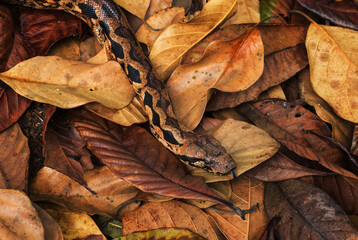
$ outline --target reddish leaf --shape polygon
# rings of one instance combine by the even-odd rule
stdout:
[[[223,200],[217,195],[207,186],[202,178],[188,175],[185,166],[170,152],[151,135],[145,129],[135,126],[127,128],[121,127],[97,116],[93,114],[82,110],[83,111],[69,111],[68,115],[76,128],[86,142],[88,147],[91,151],[100,161],[106,165],[117,175],[145,192],[149,192],[172,197],[188,199],[197,199],[220,203],[231,204]]]
[[[298,46],[290,48],[277,52],[265,56],[264,63],[265,64],[263,73],[259,80],[246,90],[234,93],[228,93],[220,92],[213,96],[212,97],[208,105],[207,110],[212,111],[230,107],[234,107],[244,102],[251,101],[257,99],[260,93],[269,88],[285,81],[307,66],[308,61],[305,49],[303,45],[298,45]]]
[[[78,238],[74,240],[103,240],[103,236],[101,235],[89,235],[89,236],[82,238]]]
[[[36,55],[45,55],[49,49],[54,43],[63,38],[71,36],[82,36],[83,28],[84,27],[82,21],[78,18],[70,14],[61,11],[51,10],[36,10],[29,8],[20,8],[20,22],[22,31],[27,41],[35,51]]]
[[[265,22],[278,23],[284,23],[289,22],[289,18],[290,14],[289,11],[292,10],[294,4],[294,0],[260,0],[260,16],[261,20],[265,19],[265,18],[277,15],[280,17],[278,18],[272,18]]]
[[[358,239],[358,231],[353,226],[341,207],[334,202],[325,192],[313,186],[298,180],[288,180],[283,182],[271,183],[267,183],[265,189],[265,202],[266,211],[269,217],[280,217],[280,219],[275,227],[275,232],[280,239],[334,239],[338,240],[343,239]]]
[[[329,1],[325,0],[297,0],[301,5],[313,12],[324,18],[329,20],[337,25],[358,30],[358,8],[354,1],[354,0]]]
[[[245,175],[259,179],[263,181],[279,181],[286,180],[294,178],[298,178],[306,176],[317,175],[326,175],[326,172],[316,170],[305,167],[297,163],[284,155],[280,153],[276,153],[275,155],[266,161],[254,168],[245,173]]]
[[[280,143],[298,155],[318,162],[325,167],[331,170],[352,178],[358,178],[358,177],[347,169],[348,163],[345,159],[343,152],[339,149],[331,146],[317,135],[326,136],[330,136],[331,132],[325,123],[316,115],[304,108],[298,105],[290,104],[284,100],[276,99],[268,99],[251,104],[247,103],[242,105],[239,110],[258,126],[265,130]]]
[[[10,55],[12,47],[12,42],[14,41],[14,37],[12,33],[13,29],[13,20],[11,15],[11,11],[6,7],[4,6],[0,6],[0,71],[4,71],[6,64],[7,61]]]
[[[358,125],[355,125],[355,129],[354,129],[352,142],[351,151],[354,155],[358,156]]]

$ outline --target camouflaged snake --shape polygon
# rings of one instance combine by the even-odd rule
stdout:
[[[134,35],[131,30],[124,15],[118,6],[110,0],[6,0],[7,3],[12,3],[34,8],[63,10],[75,15],[85,21],[91,28],[93,32],[101,43],[105,46],[107,51],[112,59],[120,63],[127,74],[134,89],[144,103],[145,110],[149,118],[151,131],[158,140],[184,162],[217,174],[224,174],[229,172],[235,167],[235,163],[230,156],[215,138],[207,135],[199,135],[192,132],[179,126],[172,108],[172,104],[163,83],[157,78],[148,59],[137,42]]]

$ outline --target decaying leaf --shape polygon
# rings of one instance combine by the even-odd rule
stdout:
[[[238,0],[237,3],[237,9],[236,14],[227,21],[226,20],[225,25],[229,25],[243,23],[256,23],[260,21],[260,14],[259,9],[260,1],[256,0]]]
[[[123,235],[138,231],[144,231],[161,228],[183,228],[188,229],[196,233],[209,240],[220,239],[220,234],[216,226],[207,214],[198,208],[178,201],[170,201],[166,202],[151,202],[146,204],[132,212],[125,214],[122,220],[123,228]]]
[[[47,103],[63,108],[71,108],[79,106],[89,102],[98,102],[108,107],[118,109],[128,105],[135,95],[133,89],[119,63],[112,61],[98,65],[63,59],[55,56],[49,56],[45,57],[36,57],[20,63],[10,70],[0,74],[0,78],[19,94],[36,101]]]
[[[275,23],[284,23],[288,22],[288,19],[290,15],[289,11],[293,9],[294,1],[292,0],[260,0],[260,8],[261,20],[270,17],[278,15],[280,17],[276,18],[272,18],[266,21],[266,22]]]
[[[154,68],[161,80],[165,80],[179,64],[184,54],[189,50],[197,43],[210,33],[211,31],[221,23],[233,12],[236,5],[236,0],[212,0],[204,6],[203,10],[193,19],[189,22],[185,23],[177,23],[170,26],[158,37],[153,46],[149,57]]]
[[[113,174],[106,166],[85,171],[84,178],[88,184],[88,187],[98,194],[93,194],[81,185],[65,175],[50,168],[44,167],[38,173],[30,187],[30,195],[33,200],[40,201],[47,201],[56,203],[65,207],[71,211],[80,212],[85,212],[88,214],[102,214],[113,217],[117,217],[116,214],[117,207],[124,202],[132,198],[137,194],[138,190]]]
[[[174,109],[177,117],[184,125],[190,129],[195,128],[200,121],[204,113],[206,104],[210,95],[210,90],[214,88],[227,92],[231,92],[248,89],[261,75],[264,67],[263,58],[263,46],[258,29],[253,28],[240,37],[230,41],[217,41],[210,44],[207,48],[204,56],[198,63],[181,65],[173,72],[166,85],[169,94],[172,100]]]
[[[214,209],[208,209],[205,211],[212,216],[220,229],[228,239],[233,240],[245,239],[249,240],[258,239],[262,234],[266,228],[268,220],[264,211],[263,198],[264,200],[264,182],[243,176],[232,181],[233,194],[230,201],[234,203],[238,207],[246,209],[257,203],[258,203],[261,209],[248,214],[247,219],[243,220],[236,215],[226,213],[216,212],[215,208],[223,209],[227,209],[227,208],[216,206]]]
[[[120,237],[119,240],[130,240],[134,239],[149,240],[179,240],[183,239],[194,240],[205,240],[205,239],[189,230],[185,229],[167,228],[160,228],[162,229],[155,230],[151,230],[143,232],[137,232],[129,234],[125,236]]]
[[[237,166],[234,170],[236,176],[240,175],[246,171],[254,167],[264,161],[268,159],[276,153],[280,145],[264,131],[252,125],[245,122],[229,119],[217,125],[212,129],[208,129],[207,133],[214,136],[225,148],[235,161]],[[207,182],[224,181],[232,179],[233,175],[218,176],[204,171],[204,170],[197,168],[192,168],[192,175],[203,176]]]
[[[60,227],[56,221],[43,209],[41,207],[34,203],[32,203],[33,206],[36,210],[41,221],[43,225],[44,231],[44,239],[47,240],[62,240],[63,238],[62,232]]]
[[[22,239],[35,240],[44,240],[44,229],[40,219],[36,211],[32,205],[30,200],[23,191],[16,190],[0,189],[0,239],[18,240]]]
[[[275,233],[281,239],[344,239],[356,239],[358,236],[358,231],[354,229],[348,218],[341,207],[334,202],[325,192],[313,186],[298,180],[288,180],[283,182],[271,183],[266,183],[265,190],[265,197],[264,201],[267,215],[271,218],[276,216],[281,217],[275,227]]]
[[[28,167],[29,162],[30,152],[27,141],[27,139],[22,132],[18,124],[17,123],[12,126],[6,130],[0,133],[0,171],[3,179],[0,178],[0,182],[5,181],[0,185],[4,185],[8,188],[26,191],[27,187]]]
[[[339,116],[349,121],[358,123],[358,96],[357,92],[358,86],[358,32],[351,30],[337,27],[323,26],[313,23],[309,27],[306,40],[306,45],[310,68],[310,77],[313,89],[316,93],[328,103]]]

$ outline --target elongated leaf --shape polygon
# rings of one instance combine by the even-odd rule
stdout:
[[[231,14],[236,4],[236,0],[213,0],[204,6],[203,10],[194,19],[187,23],[178,23],[170,26],[158,37],[153,46],[149,57],[156,72],[161,80],[165,80],[180,62],[184,54],[207,35]]]
[[[357,126],[356,124],[354,129],[352,142],[351,151],[354,155],[358,156],[358,124]]]
[[[198,208],[178,201],[171,201],[167,202],[153,202],[146,204],[132,212],[126,214],[122,219],[123,229],[123,235],[138,231],[144,231],[154,229],[171,227],[188,229],[200,235],[209,240],[219,239],[220,235],[216,233],[217,229],[215,223],[211,222],[207,214]]]
[[[10,9],[4,6],[0,6],[0,34],[1,32],[0,39],[0,71],[4,70],[12,49],[12,44],[10,44],[14,41],[13,30],[14,25]]]
[[[247,33],[238,38],[231,41],[218,41],[214,42],[209,45],[203,58],[198,63],[181,65],[176,69],[168,80],[166,87],[171,98],[176,115],[183,124],[190,129],[194,129],[199,123],[204,113],[206,104],[210,95],[211,89],[214,88],[228,92],[232,92],[240,90],[245,90],[259,79],[262,73],[264,65],[263,60],[263,46],[259,32],[256,28],[252,28]]]
[[[314,12],[324,18],[329,20],[334,23],[340,26],[346,27],[358,30],[358,10],[357,6],[353,0],[334,1],[316,0],[297,0],[301,5],[310,10]]]
[[[352,171],[355,169],[346,169],[348,162],[344,157],[344,154],[339,148],[333,147],[317,135],[326,136],[330,136],[331,132],[325,123],[313,113],[298,105],[290,104],[285,101],[277,99],[268,99],[252,104],[246,104],[240,107],[240,112],[244,114],[258,126],[264,129],[279,142],[298,155],[318,162],[325,167],[342,175],[354,178],[358,178]],[[311,131],[317,134],[310,133]]]
[[[30,151],[27,143],[27,139],[22,132],[18,124],[16,123],[11,127],[4,131],[0,133],[0,171],[4,181],[7,188],[15,189],[24,191],[27,190],[28,165],[29,163]]]
[[[96,101],[108,107],[119,109],[127,105],[131,101],[135,94],[128,80],[119,63],[112,61],[100,65],[68,60],[53,56],[46,57],[36,57],[20,63],[15,67],[8,71],[0,74],[0,78],[19,94],[40,102],[48,103],[63,108],[71,108],[82,105],[86,103]]]
[[[310,26],[307,34],[306,45],[310,67],[310,77],[313,89],[317,94],[327,102],[340,117],[352,122],[358,122],[358,96],[357,92],[358,86],[358,32],[351,30],[337,27],[321,26],[313,22]]]
[[[265,190],[265,198],[264,202],[267,215],[271,218],[276,216],[281,217],[275,227],[275,231],[280,239],[343,239],[354,239],[358,238],[358,231],[354,229],[348,218],[341,207],[334,202],[325,192],[313,186],[298,180],[288,180],[283,182],[273,183],[267,183]]]
[[[268,221],[265,212],[263,203],[264,195],[264,182],[243,176],[237,179],[232,181],[233,194],[230,201],[239,207],[248,208],[252,205],[258,203],[260,206],[260,211],[256,211],[248,215],[247,220],[243,220],[236,215],[226,213],[216,212],[215,209],[210,209],[206,210],[214,219],[222,232],[224,233],[227,238],[231,240],[244,239],[252,240],[257,239],[261,236],[266,228]],[[217,206],[216,208],[228,210],[226,208]]]
[[[163,229],[144,231],[146,232],[138,232],[129,234],[125,236],[119,238],[118,240],[130,240],[135,239],[150,240],[179,240],[183,239],[194,240],[203,240],[205,239],[189,230],[184,229],[166,228],[161,228]]]

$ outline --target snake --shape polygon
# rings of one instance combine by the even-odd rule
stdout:
[[[54,9],[63,10],[78,17],[87,23],[101,44],[105,47],[110,59],[118,62],[126,73],[133,88],[143,102],[144,108],[149,120],[150,130],[159,142],[176,155],[180,160],[189,165],[201,168],[209,172],[220,175],[227,174],[236,167],[236,163],[217,139],[210,135],[201,134],[197,134],[181,125],[176,118],[171,101],[164,84],[157,76],[151,65],[150,61],[142,49],[129,25],[123,12],[118,5],[110,0],[1,0],[10,3],[38,9]]]

